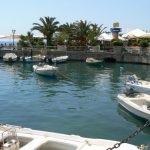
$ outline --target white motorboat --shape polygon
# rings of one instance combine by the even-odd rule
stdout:
[[[104,60],[99,60],[92,58],[86,58],[86,63],[90,65],[96,65],[96,66],[100,65],[103,61]]]
[[[131,96],[130,97],[125,94],[119,94],[118,97],[118,103],[121,105],[130,112],[137,116],[138,116],[145,119],[150,120],[150,95],[142,93],[135,93]]]
[[[101,139],[94,139],[81,137],[77,135],[69,135],[56,133],[50,132],[45,131],[33,130],[29,128],[23,128],[18,126],[8,125],[2,125],[1,123],[0,128],[0,149],[3,150],[105,150],[114,146],[114,144],[119,143],[116,141]],[[136,146],[129,144],[126,143],[122,143],[119,148],[116,149],[119,150],[140,150]]]
[[[47,65],[40,63],[37,65],[33,65],[34,72],[40,75],[49,76],[56,76],[58,71],[58,67]]]
[[[140,80],[135,76],[137,75],[131,75],[133,76],[129,76],[126,82],[126,89],[129,90],[137,92],[150,94],[150,82],[142,80]]]
[[[18,58],[16,54],[14,53],[6,53],[3,57],[3,61],[8,62],[12,62],[17,61],[17,57]]]
[[[67,56],[61,56],[53,58],[50,60],[54,63],[57,63],[66,62],[69,57]]]
[[[23,57],[25,56],[20,57],[20,61],[25,62],[29,62],[27,63],[34,62],[40,62],[44,61],[45,57],[46,56],[42,56],[38,55],[40,56],[36,55],[38,56],[31,56],[33,57],[29,56],[27,56]]]

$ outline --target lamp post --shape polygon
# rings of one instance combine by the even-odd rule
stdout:
[[[12,29],[13,39],[13,51],[14,49],[14,35],[16,31],[15,29]]]

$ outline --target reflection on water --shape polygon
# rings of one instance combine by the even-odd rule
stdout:
[[[146,120],[135,115],[130,112],[123,107],[119,104],[118,107],[117,112],[118,110],[118,114],[124,118],[125,120],[130,122],[136,125],[137,127],[138,128],[143,127],[147,120]],[[150,135],[150,126],[148,127],[147,127],[142,131],[145,133]]]
[[[103,63],[103,66],[92,67],[83,62],[70,62],[63,64],[58,64],[59,70],[58,78],[53,78],[45,77],[35,74],[32,67],[33,63],[21,63],[7,64],[0,61],[0,73],[1,77],[0,84],[0,109],[1,111],[0,116],[1,122],[19,125],[36,129],[72,134],[77,134],[83,136],[98,138],[103,138],[116,140],[120,140],[144,123],[129,115],[123,116],[122,110],[118,110],[118,104],[116,100],[117,95],[125,90],[124,82],[129,74],[136,74],[143,79],[150,79],[149,69],[150,71],[150,66],[113,63]],[[148,143],[150,138],[149,130],[146,129],[135,138],[131,143],[139,145],[142,143]]]
[[[23,80],[31,77],[32,75],[32,66],[30,64],[20,63],[2,63],[0,67],[1,67],[1,72],[2,70],[4,74],[5,70],[7,73],[16,78],[19,78]]]

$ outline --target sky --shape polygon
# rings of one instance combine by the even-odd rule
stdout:
[[[103,27],[107,27],[105,31],[110,31],[110,27],[111,28],[114,22],[119,22],[121,28],[123,33],[125,33],[133,29],[138,28],[146,31],[150,31],[150,0],[0,0],[0,19],[1,17],[0,26],[0,35],[7,35],[12,34],[12,29],[16,29],[16,34],[26,34],[33,27],[33,23],[40,23],[39,19],[46,16],[53,17],[62,24],[67,23],[71,23],[82,20],[87,20],[88,22],[95,23],[99,25],[103,24]]]

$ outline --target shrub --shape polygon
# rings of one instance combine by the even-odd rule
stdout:
[[[133,40],[129,40],[127,44],[129,46],[139,46],[139,43],[137,41]]]
[[[149,44],[147,40],[144,40],[140,41],[140,46],[143,48],[145,48],[149,46]]]
[[[132,44],[132,46],[139,46],[138,42],[134,41]]]
[[[113,46],[123,46],[123,42],[120,40],[114,40],[113,42],[112,40]]]
[[[127,46],[132,46],[132,41],[128,41]]]

